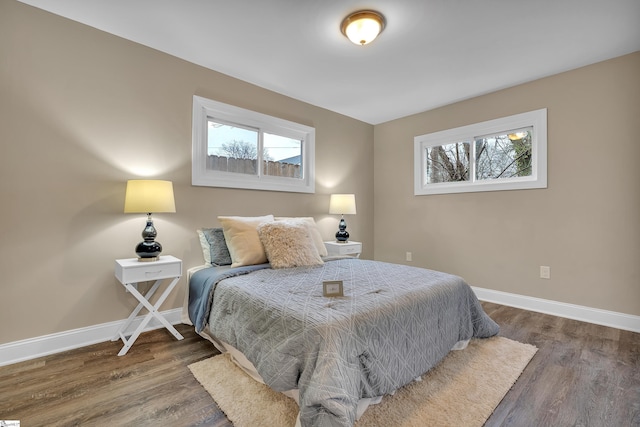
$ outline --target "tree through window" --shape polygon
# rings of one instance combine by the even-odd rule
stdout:
[[[470,142],[455,143],[430,147],[427,148],[427,181],[429,184],[446,182],[469,181],[470,151]]]
[[[479,138],[475,138],[476,157],[476,171],[475,175],[477,180],[496,179],[502,179],[531,176],[532,172],[532,137],[533,127]]]
[[[414,160],[415,172],[414,195],[536,188],[546,188],[546,109],[545,109],[419,136],[414,138]]]

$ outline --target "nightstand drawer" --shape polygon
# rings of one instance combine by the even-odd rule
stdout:
[[[170,256],[161,257],[159,261],[151,262],[139,262],[135,259],[116,260],[115,274],[118,280],[123,284],[130,283],[135,283],[173,277],[180,277],[182,272],[182,261]]]
[[[361,252],[361,246],[359,245],[347,245],[343,246],[337,246],[338,251],[337,252],[342,255],[345,255],[357,253]]]
[[[325,242],[325,246],[330,256],[347,255],[354,255],[362,253],[362,244],[359,242],[349,242],[345,243],[329,242]]]

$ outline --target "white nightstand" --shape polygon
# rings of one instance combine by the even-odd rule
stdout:
[[[362,251],[362,243],[360,242],[350,241],[346,243],[340,243],[333,241],[326,241],[324,243],[327,250],[329,256],[333,256],[346,255],[351,256],[359,258]]]
[[[158,261],[150,262],[139,262],[137,258],[115,260],[115,276],[126,289],[140,302],[111,341],[122,339],[124,346],[117,355],[121,356],[126,354],[140,334],[150,321],[154,317],[180,341],[184,337],[159,313],[158,309],[176,285],[182,274],[182,261],[172,256],[161,256]],[[127,340],[125,332],[143,307],[147,309],[148,313]],[[166,279],[172,279],[165,290],[153,306],[149,301]],[[138,282],[150,281],[151,279],[156,281],[144,296],[140,293],[137,286]]]

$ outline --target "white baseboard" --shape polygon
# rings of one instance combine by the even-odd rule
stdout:
[[[615,328],[635,332],[640,332],[640,316],[632,315],[577,305],[548,300],[482,288],[472,287],[476,295],[480,300],[523,309],[581,321]]]
[[[81,347],[111,340],[117,333],[126,320],[121,320],[62,332],[0,345],[0,366],[7,365]],[[164,317],[172,324],[181,324],[181,307],[161,312]],[[156,319],[152,319],[144,330],[147,331],[164,327]],[[137,317],[129,328],[130,332],[136,329],[145,315]]]

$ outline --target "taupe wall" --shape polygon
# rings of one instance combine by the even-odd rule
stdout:
[[[352,239],[364,241],[364,257],[373,257],[373,126],[285,97],[14,1],[1,0],[0,11],[0,344],[126,318],[135,303],[113,277],[114,259],[136,256],[133,251],[144,225],[144,215],[123,214],[125,180],[146,176],[174,181],[177,213],[154,216],[164,252],[182,258],[186,269],[204,263],[195,231],[196,227],[217,225],[217,215],[313,215],[329,240],[337,229],[338,217],[327,215],[330,192],[356,193],[358,215],[347,219]],[[191,186],[191,128],[192,98],[195,94],[311,126],[316,128],[316,195],[195,187]],[[182,289],[171,296],[161,309],[179,307],[183,297]]]
[[[636,315],[640,315],[640,141],[638,130],[640,115],[640,56],[639,52],[376,126],[374,135],[375,217],[374,223],[375,259],[416,265],[454,273],[465,277],[470,285]],[[413,196],[413,136],[533,110],[548,108],[548,189],[423,196]],[[551,266],[551,280],[538,279],[540,265]],[[413,263],[405,262],[406,251],[413,252]]]

